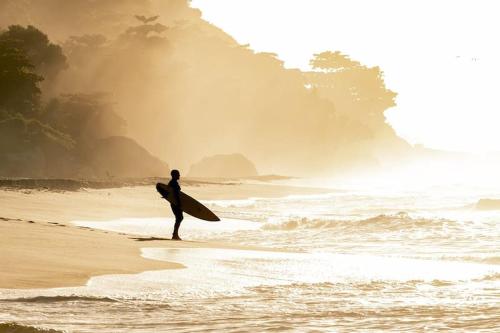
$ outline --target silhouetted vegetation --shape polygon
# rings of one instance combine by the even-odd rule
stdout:
[[[110,102],[106,101],[107,96],[103,94],[69,94],[52,99],[46,106],[41,115],[42,119],[52,126],[68,134],[80,142],[104,138],[111,136],[121,135],[125,134],[126,123],[124,119],[117,115],[114,111]]]
[[[106,94],[68,94],[53,98],[46,104],[41,103],[41,90],[39,85],[45,78],[41,75],[49,76],[53,81],[67,66],[66,59],[60,47],[49,42],[48,37],[39,30],[31,26],[25,27],[15,25],[0,33],[0,153],[2,157],[0,164],[0,176],[62,176],[71,177],[152,176],[167,171],[167,165],[156,159],[130,139],[119,139],[125,132],[126,122],[113,111],[112,104],[106,100]],[[142,166],[134,167],[125,165],[134,162],[134,158],[146,158]],[[111,137],[115,149],[106,148]],[[118,159],[120,166],[115,166],[112,162]]]
[[[43,87],[47,86],[49,89],[57,75],[68,66],[61,47],[50,42],[46,34],[31,25],[25,27],[18,25],[12,25],[0,35],[0,40],[7,41],[10,45],[23,53],[34,68],[35,73],[43,77],[43,82],[41,83]]]
[[[81,152],[93,142],[111,135],[123,135],[125,120],[129,136],[142,142],[148,150],[161,157],[186,166],[206,156],[238,152],[249,158],[262,173],[311,174],[328,173],[359,167],[377,167],[389,157],[403,155],[410,147],[385,122],[384,111],[395,105],[396,94],[385,87],[382,71],[377,67],[368,67],[340,52],[325,51],[312,57],[310,72],[284,68],[283,62],[273,53],[256,53],[247,46],[239,44],[226,33],[201,19],[199,11],[190,7],[186,0],[129,0],[120,2],[79,0],[72,1],[54,0],[44,6],[33,0],[9,6],[15,0],[7,0],[4,14],[13,17],[22,10],[30,14],[43,28],[62,41],[63,57],[52,55],[52,73],[58,73],[50,88],[44,85],[42,91],[54,99],[38,109],[40,122],[70,137],[74,142],[74,150]],[[56,48],[30,28],[16,35],[37,36],[39,50]],[[44,71],[34,70],[32,74],[40,74]],[[80,158],[87,153],[74,153]]]
[[[37,84],[44,79],[34,72],[35,67],[27,58],[26,53],[16,47],[14,42],[7,39],[0,39],[0,109],[2,112],[2,118],[5,119],[11,114],[21,113],[22,114],[31,114],[36,110],[39,104],[40,90]]]

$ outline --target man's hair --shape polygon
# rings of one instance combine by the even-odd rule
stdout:
[[[176,175],[180,176],[180,172],[176,169],[172,169],[174,170],[171,170],[170,174],[173,178],[174,175]]]

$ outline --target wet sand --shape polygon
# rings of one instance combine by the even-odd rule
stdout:
[[[182,268],[181,264],[148,260],[140,256],[140,247],[145,245],[130,240],[127,236],[61,224],[54,222],[37,222],[30,220],[7,220],[0,220],[0,233],[2,237],[2,242],[0,256],[0,288],[39,288],[64,287],[84,285],[91,276],[107,274],[135,273],[147,270]]]
[[[0,233],[2,237],[0,248],[0,288],[40,288],[63,287],[85,285],[89,278],[96,275],[136,273],[149,270],[176,269],[185,267],[175,262],[156,261],[140,257],[140,249],[144,247],[169,247],[255,249],[260,249],[232,244],[186,241],[179,242],[160,238],[129,235],[75,226],[70,222],[78,219],[93,220],[106,220],[122,217],[154,217],[165,216],[166,220],[165,228],[171,228],[171,212],[164,200],[159,197],[151,186],[110,189],[86,190],[71,192],[56,192],[33,190],[0,190]],[[185,191],[201,199],[242,198],[253,196],[258,193],[268,196],[284,196],[291,190],[283,186],[249,185],[211,185],[184,187]],[[303,189],[304,193],[313,193],[320,190]]]

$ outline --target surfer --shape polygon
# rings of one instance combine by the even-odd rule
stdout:
[[[172,189],[175,203],[171,203],[171,207],[172,211],[175,216],[175,222],[174,229],[172,237],[172,240],[181,240],[178,234],[179,227],[183,219],[183,213],[181,204],[180,195],[181,188],[178,182],[180,178],[180,171],[173,169],[170,174],[172,178],[167,185]]]

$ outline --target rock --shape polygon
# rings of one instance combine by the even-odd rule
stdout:
[[[258,175],[255,165],[249,160],[241,154],[227,154],[225,155],[221,154],[203,158],[197,163],[192,165],[187,176],[190,177],[206,177],[229,178],[254,177]]]
[[[477,202],[476,207],[476,209],[483,210],[500,210],[500,199],[481,199]]]
[[[35,119],[27,119],[21,116],[12,116],[0,121],[0,177],[45,177],[54,172],[60,172],[62,164],[70,160],[69,153],[74,145],[74,141],[66,135]]]
[[[169,174],[169,168],[168,164],[153,156],[145,149],[132,139],[121,136],[113,136],[97,140],[93,146],[92,150],[88,152],[87,158],[87,162],[94,175],[101,178],[111,178],[115,177],[122,178],[145,177],[165,176]]]

